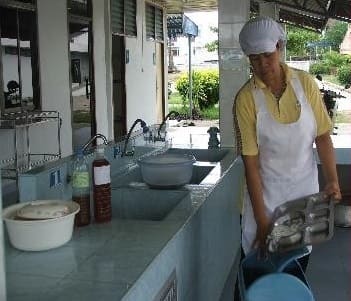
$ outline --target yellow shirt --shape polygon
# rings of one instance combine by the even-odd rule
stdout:
[[[236,96],[233,108],[234,124],[236,132],[239,149],[237,150],[244,155],[257,155],[258,151],[256,131],[256,116],[257,112],[254,99],[251,91],[256,87],[261,88],[264,93],[268,110],[270,111],[275,120],[284,124],[296,122],[300,115],[300,106],[296,105],[297,100],[293,89],[290,82],[292,75],[292,69],[285,64],[282,64],[286,77],[287,86],[285,91],[278,102],[273,95],[262,81],[258,78],[254,76],[243,86]],[[308,73],[301,70],[293,69],[298,76],[304,91],[306,97],[311,106],[316,120],[317,130],[317,137],[331,130],[332,124],[323,101],[322,97],[317,84],[314,80]]]

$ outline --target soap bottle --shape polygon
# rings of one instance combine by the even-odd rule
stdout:
[[[96,223],[101,223],[110,221],[112,216],[111,197],[111,189],[110,168],[110,164],[105,157],[104,153],[104,149],[102,145],[100,145],[96,148],[95,157],[93,164],[93,188],[94,210],[94,215]]]
[[[84,226],[89,224],[91,219],[90,210],[90,192],[89,169],[88,164],[85,159],[82,149],[79,149],[77,153],[76,158],[73,164],[72,181],[72,200],[78,203],[80,207],[80,211],[76,214],[75,219],[75,225],[79,227]]]

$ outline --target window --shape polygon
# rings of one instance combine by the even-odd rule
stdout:
[[[172,47],[171,49],[173,57],[174,56],[179,56],[179,48],[177,47],[178,48],[174,48]]]
[[[163,10],[160,8],[147,3],[146,4],[145,10],[146,16],[146,38],[149,40],[153,40],[163,42],[164,40],[163,19]]]
[[[12,6],[10,1],[8,6],[0,6],[0,99],[1,111],[15,111],[19,109],[40,109],[40,104],[39,70],[38,61],[36,12],[34,6],[29,4]]]
[[[110,4],[111,8],[111,20],[112,34],[124,35],[136,37],[137,36],[136,15],[136,0],[111,0]]]
[[[91,11],[89,7],[90,3],[88,3],[88,0],[69,0],[68,3],[68,10],[70,15],[74,15],[84,17],[91,17]]]

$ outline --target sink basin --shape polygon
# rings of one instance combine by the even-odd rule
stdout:
[[[141,170],[139,166],[134,167],[136,168],[131,169],[131,171],[126,174],[125,175],[116,177],[112,177],[111,182],[111,186],[112,188],[116,188],[120,187],[124,185],[128,185],[134,182],[137,182],[142,183],[143,181]],[[189,183],[190,184],[201,184],[206,177],[216,165],[215,164],[207,165],[202,164],[200,165],[194,164],[193,167],[192,177]],[[178,188],[176,187],[171,187],[174,188]],[[161,190],[157,190],[155,191],[159,191]]]
[[[193,155],[196,159],[197,161],[204,162],[218,162],[222,160],[228,152],[228,149],[215,149],[217,148],[211,149],[190,149],[174,148],[170,148],[165,153],[187,154],[189,155],[189,154]]]
[[[212,170],[215,166],[216,165],[195,165],[194,164],[192,177],[189,184],[201,184],[202,182],[206,177]]]
[[[123,219],[135,219],[159,221],[163,220],[187,195],[189,198],[189,192],[185,190],[154,190],[146,188],[134,188],[124,187],[122,188],[112,189],[112,203],[113,217]]]

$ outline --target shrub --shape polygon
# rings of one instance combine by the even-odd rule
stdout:
[[[309,70],[310,73],[313,74],[317,75],[318,74],[330,74],[330,66],[327,64],[323,62],[316,62],[318,63],[311,64]]]
[[[346,64],[338,69],[337,73],[337,77],[339,82],[344,85],[349,84],[351,83],[351,66],[350,64]]]
[[[194,108],[202,110],[208,108],[210,108],[217,104],[219,100],[219,74],[217,70],[203,70],[192,72],[192,96]],[[176,88],[182,97],[184,102],[188,99],[189,83],[188,73],[185,73],[180,76],[176,82]]]
[[[350,56],[340,54],[334,51],[329,52],[331,53],[326,53],[323,55],[323,59],[327,65],[328,65],[331,67],[339,67],[343,66],[349,62],[350,62]]]
[[[319,61],[314,64],[313,63],[310,67],[310,73],[315,74],[332,74],[337,75],[340,68],[344,68],[346,66],[350,66],[351,60],[351,56],[347,55],[343,55],[338,53],[334,51],[332,51],[322,55],[322,61]]]

